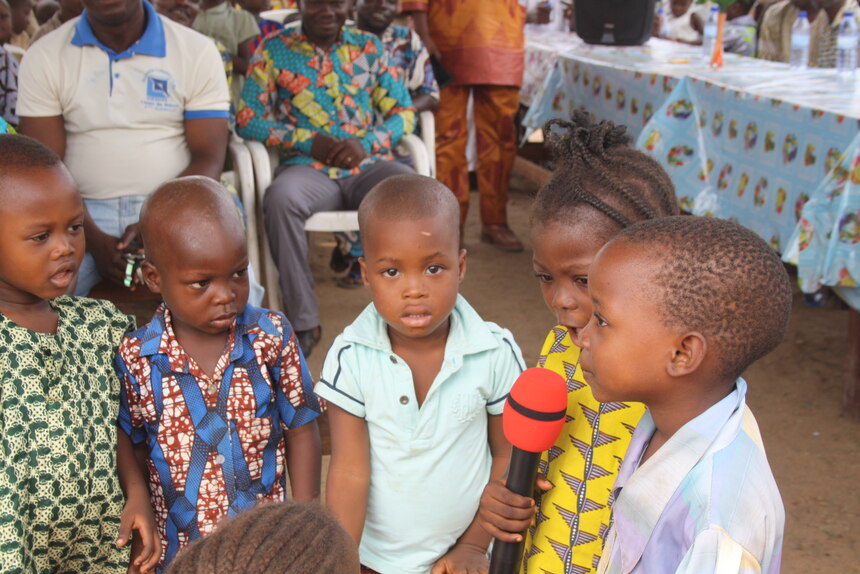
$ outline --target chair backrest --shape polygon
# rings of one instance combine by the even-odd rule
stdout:
[[[298,13],[298,9],[292,9],[286,8],[284,9],[277,9],[264,11],[260,13],[260,17],[264,19],[275,21],[283,24],[286,18],[291,15]]]

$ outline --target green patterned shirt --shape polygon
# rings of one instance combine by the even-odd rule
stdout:
[[[59,316],[57,334],[36,333],[20,326],[0,314],[0,573],[125,573],[127,564],[127,550],[114,547],[124,500],[116,470],[116,421],[118,412],[120,384],[113,368],[113,357],[124,333],[134,328],[134,321],[106,301],[63,296],[50,302]]]

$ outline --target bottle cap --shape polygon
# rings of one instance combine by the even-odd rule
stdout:
[[[806,11],[800,11],[798,14],[798,18],[808,18],[808,12]]]

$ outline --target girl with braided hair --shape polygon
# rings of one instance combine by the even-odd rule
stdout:
[[[277,502],[261,504],[224,521],[215,532],[194,542],[176,556],[166,574],[359,574],[358,548],[350,536],[326,510],[314,503]]]
[[[544,127],[545,138],[555,155],[556,167],[551,180],[537,194],[533,208],[532,225],[533,265],[545,301],[559,323],[548,334],[537,365],[562,374],[568,385],[567,421],[555,445],[541,457],[535,499],[515,495],[500,481],[489,482],[482,496],[479,514],[483,527],[500,541],[517,542],[525,538],[525,548],[521,573],[553,572],[560,574],[585,574],[596,571],[611,513],[610,492],[633,432],[645,410],[644,405],[628,403],[600,403],[595,400],[579,368],[580,334],[593,314],[588,292],[588,270],[595,255],[616,233],[635,222],[679,213],[673,183],[657,161],[633,147],[625,127],[606,121],[595,124],[585,112],[576,112],[570,121],[552,120]]]

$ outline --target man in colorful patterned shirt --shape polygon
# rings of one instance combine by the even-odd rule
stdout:
[[[285,28],[281,33],[266,38],[252,59],[237,116],[237,132],[244,138],[257,140],[279,149],[282,159],[281,168],[265,196],[263,210],[267,235],[279,273],[284,307],[307,357],[321,336],[319,310],[307,257],[308,247],[304,232],[305,220],[318,211],[355,208],[374,185],[392,175],[411,172],[410,168],[393,160],[392,150],[403,135],[414,131],[415,115],[406,86],[391,73],[381,41],[372,34],[343,27],[351,4],[350,0],[305,0],[300,7],[302,24]]]

